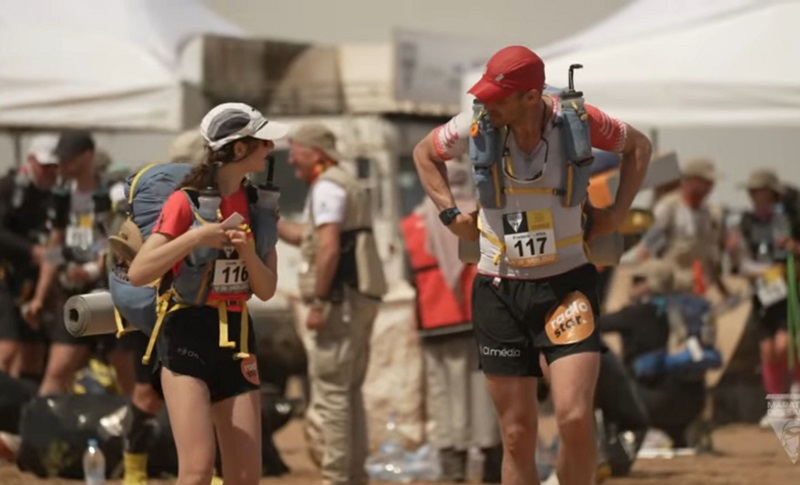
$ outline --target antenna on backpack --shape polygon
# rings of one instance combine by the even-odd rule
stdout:
[[[279,188],[274,184],[274,172],[276,161],[273,155],[268,155],[266,158],[267,165],[266,170],[266,176],[264,179],[258,178],[264,181],[257,185],[259,189],[267,191],[272,191],[279,192]]]
[[[267,155],[267,177],[266,181],[268,185],[272,185],[274,179],[274,175],[275,159],[273,155]]]
[[[568,89],[564,91],[561,95],[562,99],[569,99],[582,97],[583,93],[580,91],[576,91],[574,87],[574,71],[577,69],[581,69],[584,67],[580,64],[573,64],[569,66],[568,79]]]
[[[208,171],[206,175],[205,186],[200,192],[204,195],[212,196],[218,194],[218,190],[215,182],[217,177],[217,173],[219,166],[218,162],[209,162],[209,167]]]

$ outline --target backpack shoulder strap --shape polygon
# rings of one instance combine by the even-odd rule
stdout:
[[[247,199],[249,204],[256,204],[258,201],[258,192],[256,187],[250,183],[244,183],[244,189],[246,193]]]
[[[574,207],[582,204],[587,200],[589,181],[591,177],[594,158],[591,142],[589,117],[584,105],[584,100],[582,92],[576,91],[570,87],[556,91],[556,89],[548,86],[544,91],[553,97],[554,104],[558,107],[552,122],[560,131],[561,142],[566,163],[562,165],[563,181],[564,186],[560,187],[562,202],[565,207]]]
[[[140,169],[134,176],[131,182],[129,190],[128,199],[128,204],[132,209],[135,191],[135,190],[142,176],[152,168],[158,165],[158,162],[153,162]]]
[[[259,221],[259,208],[257,207],[258,199],[258,193],[256,188],[250,184],[246,184],[244,188],[245,190],[248,203],[248,218],[249,220],[248,224],[252,234],[257,250],[265,241],[261,241],[262,237]]]
[[[191,187],[184,187],[182,188],[178,189],[184,193],[192,206],[193,209],[198,209],[200,205],[199,198],[199,192]]]
[[[248,205],[249,219],[249,225],[255,238],[257,233],[256,229],[257,221],[257,211],[258,193],[256,187],[246,181],[243,185],[245,192]]]

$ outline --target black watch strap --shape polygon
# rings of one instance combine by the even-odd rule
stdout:
[[[439,213],[439,217],[442,223],[446,226],[450,225],[461,212],[457,207],[448,208],[443,210]]]

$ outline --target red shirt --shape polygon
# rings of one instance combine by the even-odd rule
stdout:
[[[194,221],[192,210],[189,199],[184,192],[179,190],[174,192],[165,203],[158,220],[152,232],[162,234],[172,239],[176,238],[188,231]],[[243,187],[230,196],[222,197],[220,208],[223,221],[235,212],[242,214],[245,223],[249,224],[249,206],[247,193]],[[178,274],[182,261],[173,265],[173,274]]]

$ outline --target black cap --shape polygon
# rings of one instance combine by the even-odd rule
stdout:
[[[82,130],[68,130],[61,132],[56,146],[54,152],[60,163],[70,160],[88,151],[94,151],[95,145],[92,135],[88,131]]]

